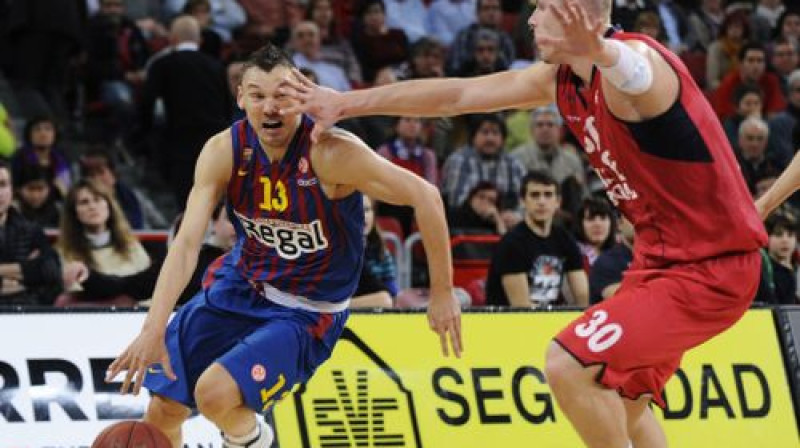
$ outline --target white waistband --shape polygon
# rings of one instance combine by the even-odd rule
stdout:
[[[337,313],[345,310],[349,307],[350,299],[340,302],[328,302],[311,300],[305,297],[291,294],[280,290],[265,282],[260,283],[263,289],[259,292],[267,299],[277,304],[290,308],[301,309],[314,312],[328,314]]]

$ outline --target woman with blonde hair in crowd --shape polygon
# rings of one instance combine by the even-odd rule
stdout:
[[[154,286],[155,273],[149,256],[131,229],[119,206],[107,189],[94,181],[83,179],[71,188],[67,196],[62,213],[59,238],[56,247],[64,265],[64,286],[68,296],[62,299],[61,304],[75,302],[113,300],[117,303],[132,304],[136,301],[149,298]]]

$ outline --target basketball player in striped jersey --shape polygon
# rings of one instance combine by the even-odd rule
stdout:
[[[665,447],[668,441],[647,405],[651,400],[663,407],[662,388],[679,365],[683,353],[729,328],[745,313],[755,295],[760,276],[759,248],[766,244],[766,236],[723,129],[704,96],[679,58],[654,40],[640,34],[622,32],[609,26],[612,0],[539,0],[528,22],[533,31],[542,61],[522,70],[512,70],[475,78],[415,80],[341,94],[315,85],[300,77],[282,90],[300,102],[286,109],[286,113],[308,112],[316,118],[319,132],[338,119],[366,115],[438,116],[534,107],[555,102],[571,131],[577,136],[614,204],[635,227],[634,260],[614,297],[590,308],[556,336],[546,355],[546,375],[560,406],[587,446],[594,448]]]
[[[307,381],[319,365],[329,358],[347,320],[349,299],[357,285],[364,248],[362,192],[386,202],[413,206],[425,246],[431,275],[431,299],[428,310],[430,327],[438,334],[445,356],[449,348],[460,357],[460,308],[452,293],[449,239],[441,200],[437,188],[415,175],[384,160],[352,134],[336,129],[330,129],[311,142],[312,120],[303,114],[279,115],[279,108],[288,106],[288,98],[277,90],[292,75],[292,59],[271,44],[254,53],[245,65],[237,100],[247,117],[209,140],[198,159],[195,177],[180,230],[169,251],[154,293],[152,306],[139,335],[109,367],[109,379],[126,370],[121,391],[137,394],[143,384],[153,393],[144,420],[159,427],[177,448],[182,447],[181,426],[193,407],[218,426],[223,434],[225,447],[265,448],[271,445],[274,433],[255,416],[267,412],[297,384]],[[202,291],[181,308],[167,326],[171,311],[194,270],[198,251],[214,207],[222,196],[238,236],[234,248],[213,263],[206,272]]]

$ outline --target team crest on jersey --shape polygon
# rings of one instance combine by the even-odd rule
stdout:
[[[300,157],[298,164],[298,169],[301,174],[305,174],[308,172],[309,166],[308,160],[304,157]]]
[[[266,376],[266,370],[264,366],[260,364],[255,364],[251,370],[251,375],[254,381],[261,382],[265,380]]]
[[[275,250],[282,259],[295,260],[303,254],[313,253],[328,248],[329,244],[325,236],[321,220],[317,219],[309,223],[297,223],[279,219],[267,218],[252,219],[235,212],[244,229],[247,237]]]
[[[253,153],[253,149],[249,147],[245,147],[242,151],[242,158],[240,166],[237,172],[238,176],[246,176],[248,172],[247,168],[252,158]]]

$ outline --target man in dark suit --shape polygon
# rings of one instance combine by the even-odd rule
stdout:
[[[170,31],[171,47],[150,63],[141,97],[141,113],[142,131],[146,132],[152,129],[155,101],[160,98],[163,102],[165,114],[165,128],[158,152],[163,173],[169,181],[178,204],[178,208],[182,210],[192,185],[195,162],[206,140],[229,125],[232,98],[228,89],[225,70],[221,62],[199,51],[201,31],[195,18],[188,16],[179,16],[172,24]]]

